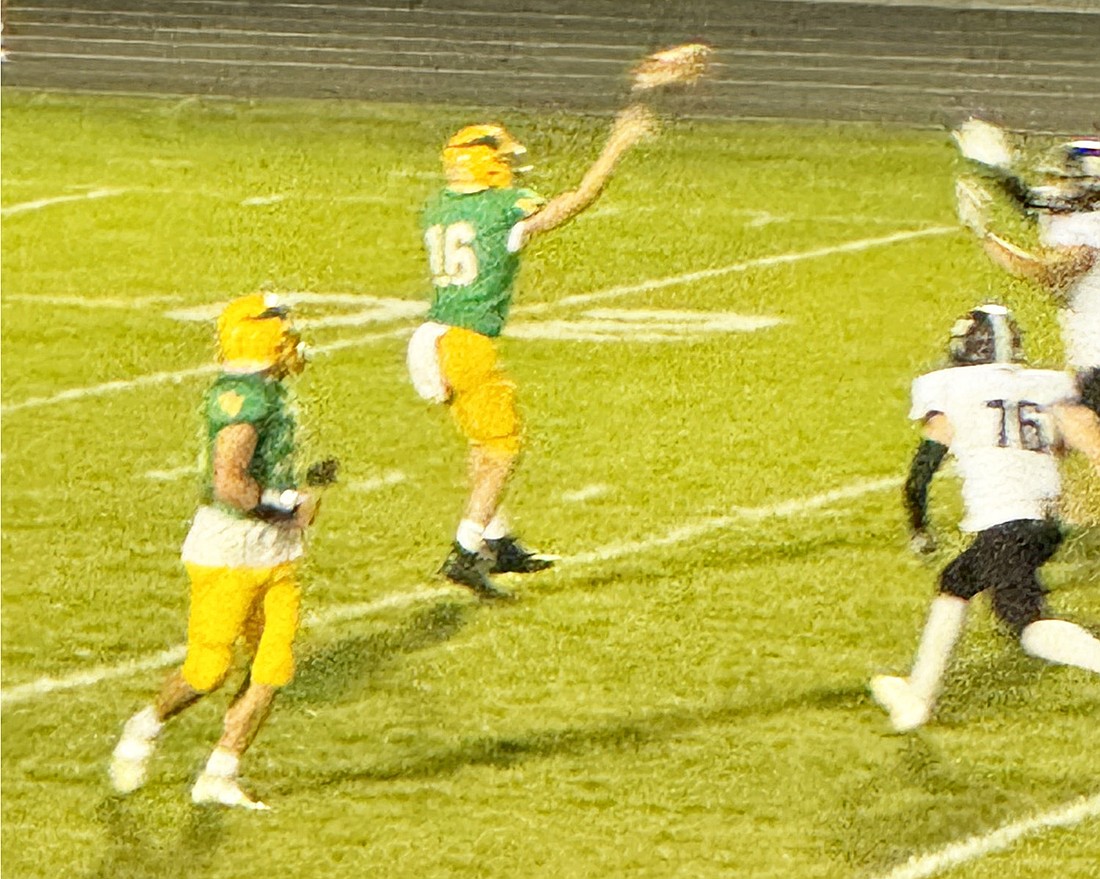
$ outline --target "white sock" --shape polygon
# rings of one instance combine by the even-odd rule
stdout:
[[[144,740],[151,740],[156,738],[163,728],[164,724],[158,720],[154,706],[150,705],[133,715],[125,724],[123,734],[125,738],[138,738]]]
[[[968,602],[955,596],[940,594],[933,600],[923,632],[909,680],[910,685],[915,695],[931,704],[938,694],[943,677],[954,646],[962,630],[968,607]]]
[[[1021,647],[1031,655],[1054,663],[1073,666],[1100,673],[1100,642],[1082,627],[1067,621],[1054,619],[1042,619],[1026,626],[1020,636]]]
[[[498,509],[497,513],[493,517],[485,528],[483,537],[487,540],[498,540],[507,536],[509,532],[507,520],[502,510]]]
[[[483,546],[484,527],[471,520],[467,519],[463,519],[460,523],[457,530],[456,537],[457,542],[465,549],[470,552],[479,552]]]
[[[205,770],[206,774],[229,778],[236,777],[239,765],[239,757],[231,752],[222,748],[215,748],[208,759]]]

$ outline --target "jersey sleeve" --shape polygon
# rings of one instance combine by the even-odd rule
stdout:
[[[525,219],[541,209],[546,203],[546,199],[541,196],[532,190],[523,189],[517,191],[515,200],[513,206],[513,210],[517,221]]]
[[[943,391],[939,373],[930,373],[919,377],[913,381],[911,392],[912,402],[908,417],[913,420],[923,420],[933,413],[944,411],[946,403],[943,397]]]
[[[507,248],[510,253],[516,253],[521,250],[525,242],[525,238],[523,221],[538,211],[546,204],[546,200],[531,190],[517,190],[515,199],[512,205],[510,213],[513,222],[507,241]]]

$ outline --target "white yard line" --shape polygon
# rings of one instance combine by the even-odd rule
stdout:
[[[2,299],[4,305],[15,302],[39,305],[49,305],[68,306],[93,309],[110,309],[130,310],[179,301],[180,296],[172,295],[153,295],[128,299],[105,297],[99,298],[65,294],[50,295],[16,294],[5,294]]]
[[[533,314],[595,301],[601,301],[622,296],[759,268],[791,263],[842,253],[851,253],[919,238],[956,232],[959,228],[951,226],[910,230],[809,250],[758,258],[715,268],[613,287],[600,291],[566,297],[557,302],[515,307],[514,314]],[[149,385],[175,381],[216,371],[216,365],[211,364],[179,371],[159,373],[62,391],[51,395],[37,397],[0,407],[2,414],[61,403]],[[396,330],[372,333],[315,347],[314,353],[324,354],[410,333],[410,327]]]
[[[699,281],[760,268],[792,263],[842,253],[858,252],[877,247],[929,236],[959,232],[958,226],[937,226],[923,229],[910,230],[822,247],[809,250],[756,258],[724,266],[691,272],[614,287],[592,293],[569,296],[555,302],[528,306],[521,310],[527,313],[536,313],[550,309],[577,305]]]
[[[611,492],[612,488],[608,485],[599,483],[593,483],[576,490],[565,491],[561,493],[561,501],[568,503],[582,503],[595,498],[604,496]]]
[[[557,563],[562,567],[582,566],[681,543],[709,533],[722,530],[744,520],[756,520],[777,516],[791,516],[816,510],[829,505],[900,485],[901,479],[893,477],[854,483],[842,488],[807,497],[794,499],[762,507],[734,508],[731,515],[707,519],[700,522],[675,528],[664,534],[644,540],[613,544],[563,558]],[[178,646],[149,656],[107,666],[100,666],[62,677],[45,677],[0,691],[0,704],[7,705],[29,701],[50,693],[81,688],[174,664],[183,659],[184,647]],[[441,587],[392,593],[370,602],[333,606],[305,617],[305,625],[318,626],[365,617],[384,610],[435,600],[446,595],[453,595],[458,587]]]
[[[75,201],[96,199],[124,194],[130,190],[123,188],[104,188],[90,191],[85,193],[53,197],[20,203],[0,209],[0,215],[7,216],[44,208],[57,204]]]
[[[32,398],[0,407],[0,413],[6,414],[10,412],[42,407],[64,402],[98,396],[143,386],[165,383],[175,383],[190,377],[217,372],[220,368],[218,364],[213,363],[178,371],[154,373],[132,379],[108,382],[97,385],[71,389],[51,395]],[[402,328],[395,330],[381,331],[317,346],[311,346],[310,351],[312,355],[324,355],[340,350],[410,333],[411,328]]]
[[[791,516],[814,511],[829,505],[900,485],[901,479],[891,477],[871,481],[861,482],[812,496],[761,507],[733,507],[729,515],[709,518],[672,529],[664,535],[642,540],[610,545],[563,558],[559,565],[583,565],[646,552],[657,547],[676,545],[715,532],[725,530],[744,520],[754,521],[767,518]]]
[[[389,470],[378,476],[351,482],[346,485],[347,489],[353,492],[364,493],[371,493],[388,487],[406,482],[408,478],[404,472],[396,470]]]
[[[156,469],[147,471],[144,475],[148,479],[156,481],[174,481],[194,475],[198,474],[199,468],[197,464],[192,464],[165,470]]]
[[[876,879],[923,879],[965,863],[1008,848],[1024,836],[1031,835],[1056,827],[1072,827],[1087,820],[1100,817],[1100,794],[1066,803],[1052,810],[968,838],[931,853],[912,857],[903,864]]]

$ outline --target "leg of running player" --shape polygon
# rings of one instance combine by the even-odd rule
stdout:
[[[230,665],[232,647],[254,601],[249,579],[245,574],[224,568],[190,565],[186,566],[191,584],[191,605],[189,614],[187,656],[182,667],[168,677],[154,702],[131,717],[124,726],[122,735],[113,753],[109,771],[113,786],[119,793],[130,793],[145,784],[147,763],[155,748],[156,741],[166,722],[220,686]]]
[[[909,731],[925,724],[930,717],[955,645],[963,629],[970,599],[982,590],[985,577],[996,570],[994,560],[997,542],[990,530],[978,534],[972,544],[946,567],[940,576],[940,592],[932,602],[910,674],[907,678],[881,675],[871,679],[871,690],[877,702],[889,711],[892,724],[897,732]]]
[[[265,804],[252,798],[239,787],[237,777],[240,760],[250,746],[269,715],[278,690],[292,679],[294,670],[293,643],[298,625],[300,602],[300,591],[294,566],[288,563],[272,569],[266,577],[267,587],[262,600],[255,605],[250,618],[242,627],[254,655],[247,682],[226,711],[223,734],[192,790],[192,800],[197,803],[215,803],[253,809],[267,809]]]
[[[476,444],[469,447],[468,466],[471,489],[463,520],[473,523],[483,533],[497,515],[518,456],[487,448]],[[475,551],[481,547],[477,545],[465,547]]]
[[[1100,641],[1082,627],[1068,621],[1048,617],[1043,588],[1038,575],[1039,569],[1054,553],[1062,541],[1060,529],[1055,523],[1035,523],[1036,539],[1018,544],[1019,561],[1011,567],[1015,575],[1011,582],[993,594],[993,611],[1019,635],[1021,646],[1028,654],[1052,663],[1073,666],[1100,673]]]

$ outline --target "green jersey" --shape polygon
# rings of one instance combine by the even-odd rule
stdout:
[[[214,497],[213,474],[214,443],[219,431],[228,426],[241,423],[252,424],[257,434],[257,444],[247,471],[263,489],[283,490],[296,487],[295,470],[295,421],[286,387],[279,381],[258,373],[237,374],[223,373],[216,379],[204,397],[203,410],[206,427],[203,449],[203,503],[212,503]],[[240,511],[223,508],[228,512],[239,515]]]
[[[532,191],[512,188],[490,188],[473,193],[459,193],[446,188],[428,203],[423,215],[424,236],[434,288],[433,300],[428,313],[429,320],[470,329],[491,337],[500,335],[508,315],[514,282],[519,265],[518,242],[510,241],[514,226],[543,205],[543,200]]]

